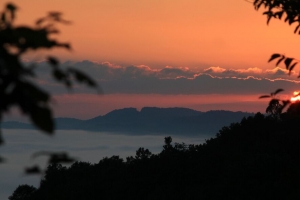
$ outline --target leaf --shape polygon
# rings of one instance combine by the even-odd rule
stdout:
[[[11,11],[15,11],[17,8],[14,4],[10,3],[9,3],[6,5],[6,9]]]
[[[273,94],[275,95],[279,93],[280,92],[285,91],[282,89],[277,89]]]
[[[57,45],[57,46],[65,48],[69,50],[71,50],[71,48],[70,44],[66,43],[60,43],[58,44]]]
[[[273,16],[273,12],[271,11],[267,11],[263,13],[263,15],[267,15],[267,23],[268,25],[270,21]]]
[[[56,34],[60,33],[59,30],[55,29],[51,30],[49,30],[48,33],[51,34]],[[68,47],[67,49],[69,49]]]
[[[293,58],[286,58],[284,62],[286,66],[286,69],[289,69],[289,66],[293,60]]]
[[[48,13],[48,17],[54,19],[52,20],[60,21],[62,14],[61,12],[52,11]]]
[[[291,72],[298,63],[297,62],[293,64],[292,64],[290,68],[289,69],[289,75],[291,75]]]
[[[269,60],[267,61],[270,62],[275,59],[282,56],[280,55],[282,54],[273,54]]]
[[[41,18],[36,21],[36,25],[39,25],[45,21],[45,18]]]
[[[266,98],[270,98],[272,96],[268,95],[263,95],[259,97],[259,99]]]
[[[276,66],[278,66],[279,65],[281,61],[285,59],[285,56],[281,56],[283,57],[281,58],[277,61]]]
[[[70,50],[71,49],[71,45],[67,43],[63,45],[66,49]]]
[[[294,33],[296,33],[300,27],[300,24],[295,28]]]
[[[67,75],[62,71],[58,69],[54,69],[56,70],[53,70],[52,75],[53,73],[54,78],[59,81],[64,80],[67,78]]]
[[[37,87],[31,83],[29,82],[19,82],[18,87],[26,96],[30,96],[32,98],[36,101],[42,102],[46,102],[49,101],[50,97],[49,94],[42,90]],[[21,100],[22,102],[22,99]]]
[[[40,166],[35,165],[34,166],[25,168],[25,174],[38,174],[42,173],[42,170],[38,167]]]
[[[16,6],[11,3],[9,3],[8,5],[7,3],[6,9],[10,11],[11,15],[11,19],[14,20],[15,16],[15,12],[17,8]]]
[[[88,76],[82,72],[73,68],[69,68],[69,72],[74,74],[75,77],[78,82],[86,83],[88,86],[92,87],[96,87],[97,85],[95,81],[94,81]]]
[[[297,22],[295,21],[293,16],[290,16],[288,20],[289,25],[294,24],[292,23]]]
[[[59,62],[55,57],[53,57],[49,56],[48,58],[48,62],[52,65],[54,66],[58,66]]]
[[[270,21],[272,16],[268,16],[267,22],[267,26],[268,25]]]
[[[33,123],[40,129],[46,132],[47,133],[52,134],[54,131],[54,123],[51,111],[49,108],[45,107],[38,107],[38,106],[30,113],[30,117]]]
[[[1,17],[1,21],[4,22],[6,22],[6,17],[5,13],[2,13]]]
[[[278,11],[280,12],[276,12],[275,15],[277,17],[280,19],[282,18],[283,12],[284,11]]]

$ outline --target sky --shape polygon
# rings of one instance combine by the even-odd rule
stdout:
[[[296,77],[298,68],[292,76],[288,76],[282,64],[275,68],[275,63],[267,63],[272,53],[280,53],[293,57],[297,57],[298,47],[300,36],[293,34],[293,28],[281,21],[271,20],[270,24],[266,25],[266,17],[262,15],[263,10],[255,11],[251,3],[244,0],[212,0],[208,1],[200,0],[90,0],[83,1],[75,0],[54,0],[50,1],[30,0],[16,0],[15,3],[19,8],[16,25],[32,24],[49,11],[61,11],[65,19],[72,21],[71,25],[57,25],[61,33],[56,38],[63,42],[69,42],[72,46],[72,51],[58,50],[31,52],[23,56],[24,62],[38,62],[40,69],[39,85],[53,94],[53,108],[57,117],[72,117],[85,119],[104,114],[112,110],[127,107],[135,107],[139,109],[145,106],[172,107],[187,107],[203,111],[212,110],[227,110],[255,112],[259,111],[264,112],[268,100],[258,100],[259,96],[272,92],[279,88],[285,89],[280,98],[290,98],[293,91],[299,89],[299,81]],[[96,91],[79,85],[70,91],[54,82],[49,75],[44,58],[49,55],[53,55],[60,59],[62,67],[73,66],[87,73],[99,83],[104,93],[99,96]]]
[[[33,25],[37,19],[44,16],[50,11],[61,11],[65,19],[72,21],[71,25],[56,25],[60,32],[55,38],[62,42],[69,42],[72,47],[72,51],[58,50],[30,52],[22,57],[24,64],[37,63],[39,78],[36,82],[40,87],[52,94],[53,98],[51,103],[55,117],[70,117],[82,119],[87,119],[106,114],[112,110],[127,107],[134,107],[140,109],[145,106],[152,107],[185,107],[202,111],[217,110],[225,110],[255,112],[264,112],[269,99],[258,99],[259,96],[271,93],[280,88],[286,90],[278,96],[283,99],[289,99],[293,91],[300,89],[297,77],[300,67],[295,67],[295,72],[290,77],[282,64],[276,67],[274,62],[267,63],[272,53],[280,53],[293,57],[299,58],[299,53],[300,36],[293,34],[294,27],[289,26],[281,21],[272,20],[268,26],[266,22],[266,17],[262,15],[263,10],[255,11],[251,3],[243,0],[62,0],[42,1],[38,0],[13,0],[18,7],[16,25]],[[56,56],[61,62],[63,68],[70,66],[80,69],[97,81],[103,90],[103,94],[81,85],[77,85],[70,91],[53,80],[49,75],[49,67],[44,59],[50,55]],[[18,110],[12,110],[10,114],[4,116],[4,120],[10,119],[25,120],[18,114]],[[1,1],[3,7],[6,1]]]

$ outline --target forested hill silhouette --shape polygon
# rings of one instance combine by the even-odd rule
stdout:
[[[107,157],[94,164],[83,162],[76,162],[69,167],[65,167],[59,164],[49,165],[38,188],[27,185],[20,185],[8,200],[17,200],[21,196],[29,200],[63,200],[67,199],[78,200],[88,199],[93,200],[99,199],[112,200],[123,199],[142,200],[179,200],[184,199],[199,200],[227,199],[240,200],[253,200],[280,199],[291,200],[300,199],[299,189],[300,185],[300,117],[293,112],[289,111],[280,119],[258,113],[254,116],[244,118],[238,123],[233,123],[229,126],[223,128],[217,133],[216,137],[208,140],[203,144],[197,144],[187,145],[183,143],[172,144],[172,137],[166,137],[162,152],[153,155],[148,149],[139,148],[134,157],[127,157],[125,161],[117,156]]]
[[[156,133],[167,133],[178,134],[182,133],[187,134],[215,134],[220,128],[233,122],[238,122],[244,117],[252,116],[255,114],[243,112],[222,111],[224,110],[203,112],[185,108],[169,108],[145,107],[139,111],[135,108],[126,108],[112,111],[105,115],[96,117],[88,120],[82,120],[71,118],[55,118],[56,125],[56,129],[61,130],[76,130],[99,131],[104,131],[119,132],[131,134]],[[2,128],[11,129],[29,129],[33,128],[31,125],[18,122],[2,122]]]

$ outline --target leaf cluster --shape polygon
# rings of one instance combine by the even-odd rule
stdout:
[[[62,48],[67,50],[71,50],[70,44],[57,41],[51,36],[60,33],[56,26],[57,23],[69,24],[70,22],[62,18],[62,14],[58,12],[51,12],[45,17],[38,19],[33,26],[15,26],[16,11],[19,9],[13,3],[8,3],[0,14],[0,102],[0,121],[4,112],[8,112],[13,105],[19,107],[22,113],[30,117],[33,124],[43,131],[50,134],[53,133],[55,127],[50,106],[51,100],[51,95],[36,85],[33,80],[38,77],[35,70],[38,66],[35,65],[25,66],[21,59],[23,54],[30,51],[37,51],[44,49]],[[47,57],[52,76],[56,81],[60,82],[70,89],[75,82],[83,83],[91,87],[97,88],[96,82],[83,72],[71,67],[64,69],[60,67],[59,62],[56,58],[52,56]]]
[[[267,16],[267,23],[268,25],[270,21],[272,18],[281,19],[279,20],[284,19],[284,22],[286,22],[290,25],[294,24],[295,22],[297,25],[295,29],[294,28],[294,33],[296,33],[300,34],[299,27],[300,29],[300,1],[298,0],[254,0],[253,3],[255,9],[258,10],[262,7],[263,7],[267,10],[263,14]]]
[[[296,23],[297,25],[294,32],[300,34],[300,0],[254,0],[253,3],[255,9],[258,10],[262,7],[267,10],[263,14],[267,16],[267,24],[269,24],[270,20],[273,18],[281,20],[284,15],[284,22],[286,22],[290,25]],[[282,111],[290,102],[289,100],[281,100],[275,97],[276,93],[283,91],[282,89],[278,89],[275,93],[271,93],[271,95],[264,95],[259,98],[271,98],[268,106],[266,112],[270,114],[274,117],[280,118]],[[277,60],[276,65],[277,66],[284,61],[285,67],[289,72],[289,76],[291,73],[294,69],[297,64],[298,64],[298,60],[294,58],[290,57],[286,57],[284,54],[274,53],[270,58],[268,62],[275,60]],[[300,74],[299,72],[298,78],[300,78]]]
[[[290,75],[292,71],[298,63],[296,59],[295,58],[287,57],[284,55],[276,53],[277,54],[273,54],[270,58],[268,62],[270,62],[276,59],[278,59],[276,63],[276,67],[277,66],[283,61],[285,65],[285,68],[289,71],[289,75]],[[300,75],[300,73],[298,76],[299,79]]]
[[[259,97],[260,99],[265,98],[271,98],[271,99],[267,108],[266,109],[266,113],[271,115],[274,118],[280,119],[280,115],[281,115],[284,109],[287,106],[291,103],[289,100],[282,100],[276,97],[277,94],[285,90],[281,89],[278,89],[274,92],[273,92],[269,95],[263,95]]]

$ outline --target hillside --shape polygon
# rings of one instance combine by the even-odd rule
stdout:
[[[184,199],[196,200],[200,199],[207,200],[218,199],[249,200],[282,199],[289,200],[300,199],[299,189],[300,185],[300,137],[299,130],[300,118],[287,115],[280,120],[257,113],[254,117],[245,118],[241,121],[222,128],[218,133],[216,137],[208,140],[203,144],[194,144],[172,143],[172,138],[166,136],[164,148],[159,154],[152,154],[148,149],[138,148],[135,156],[127,157],[125,161],[117,156],[105,158],[94,164],[82,162],[77,162],[69,167],[65,167],[60,164],[49,165],[39,187],[35,188],[27,185],[18,186],[10,200],[17,199],[19,195],[27,196],[26,200],[35,200],[39,199],[50,200],[54,199],[58,200],[71,199],[75,200],[90,199],[107,199],[158,200],[171,199],[175,200]]]

